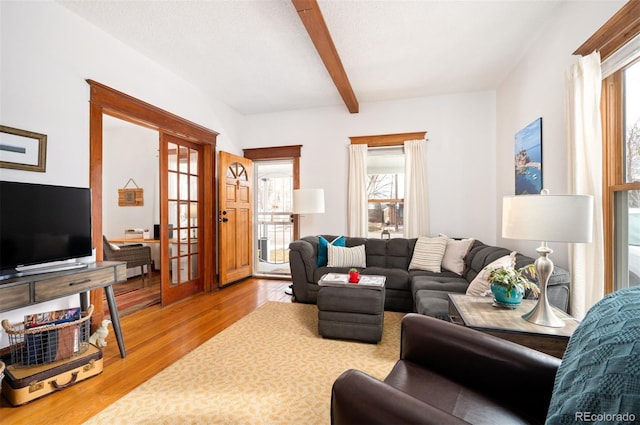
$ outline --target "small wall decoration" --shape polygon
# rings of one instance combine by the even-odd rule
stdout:
[[[28,131],[0,125],[0,167],[26,171],[45,172],[46,164],[46,148],[47,136],[43,134]]]
[[[543,186],[542,161],[542,118],[538,118],[515,134],[515,195],[528,194],[539,194]]]
[[[122,189],[118,189],[118,206],[143,206],[143,189],[138,187],[134,180],[130,178]],[[136,188],[126,188],[131,182]]]

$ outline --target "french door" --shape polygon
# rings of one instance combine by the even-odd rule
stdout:
[[[162,198],[167,201],[161,203],[161,256],[162,266],[169,273],[162,273],[162,301],[164,305],[197,293],[203,291],[202,265],[201,226],[203,190],[201,174],[203,161],[202,146],[165,133],[161,136],[161,169],[165,171],[162,176]]]

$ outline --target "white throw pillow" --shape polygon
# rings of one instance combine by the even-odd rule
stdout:
[[[120,246],[116,245],[112,243],[109,243],[109,247],[110,245],[111,249],[116,250],[120,250]]]
[[[360,245],[353,247],[341,247],[330,244],[327,246],[328,250],[328,267],[353,267],[366,268],[366,256],[365,245]]]
[[[459,275],[463,274],[465,267],[465,258],[474,243],[474,239],[467,239],[457,240],[448,238],[446,247],[442,262],[442,267]]]
[[[431,237],[419,237],[416,243],[411,261],[409,266],[409,270],[415,269],[436,272],[441,272],[441,264],[446,248],[447,242],[447,238],[441,237],[429,238]]]
[[[467,288],[466,295],[479,296],[486,296],[490,294],[490,285],[488,278],[493,268],[507,267],[512,266],[516,252],[514,250],[510,255],[506,255],[494,261],[480,271]]]

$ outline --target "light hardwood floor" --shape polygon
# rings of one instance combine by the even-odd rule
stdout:
[[[60,391],[19,407],[11,407],[3,397],[0,402],[0,423],[4,425],[15,424],[63,424],[67,425],[80,424],[198,346],[268,301],[291,302],[291,297],[284,293],[291,281],[251,278],[207,294],[201,294],[166,307],[154,306],[121,318],[121,322],[127,353],[127,357],[122,360],[111,328],[103,353],[104,371],[99,375]]]

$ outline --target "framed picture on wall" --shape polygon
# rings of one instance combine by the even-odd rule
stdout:
[[[515,156],[514,160],[515,170],[515,195],[528,194],[539,194],[543,187],[542,156],[542,118],[540,117],[516,133],[515,138]]]
[[[0,167],[26,171],[46,172],[46,155],[47,135],[0,125]]]

